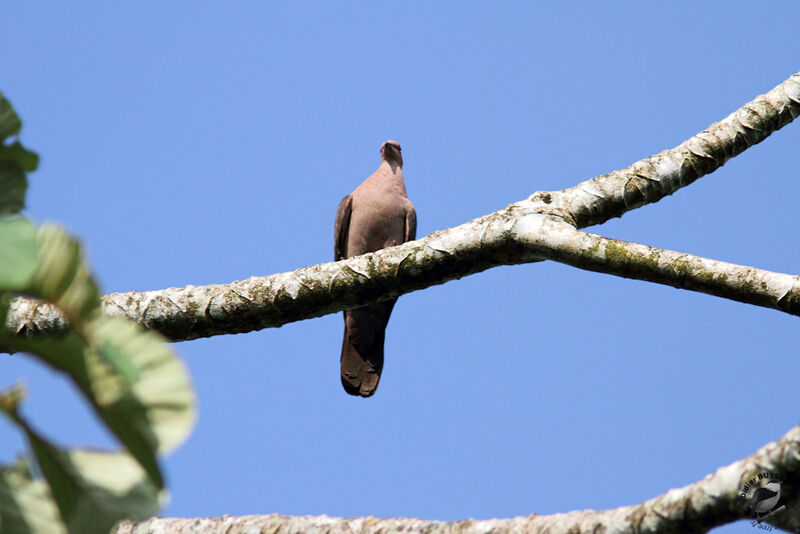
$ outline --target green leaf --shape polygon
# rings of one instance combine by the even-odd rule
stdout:
[[[26,176],[22,168],[12,161],[0,159],[0,218],[18,213],[24,208],[25,202],[25,198],[28,185]]]
[[[156,437],[159,453],[169,453],[187,438],[195,422],[195,399],[188,372],[180,359],[173,354],[166,339],[159,334],[145,330],[131,321],[103,316],[91,322],[91,326],[88,330],[93,342],[107,350],[112,350],[133,366],[136,377],[131,389],[131,394],[144,409],[149,426]]]
[[[69,375],[94,408],[102,420],[141,464],[156,486],[163,487],[163,482],[156,460],[156,452],[167,453],[186,440],[195,420],[194,396],[188,375],[181,361],[173,355],[161,335],[143,330],[133,323],[122,319],[99,316],[86,325],[86,340],[73,331],[62,339],[16,339],[12,341],[19,350],[30,352],[50,366]],[[109,359],[119,360],[115,366],[109,365]],[[106,352],[106,357],[101,357],[98,352]]]
[[[163,480],[156,458],[158,441],[147,420],[146,410],[132,394],[130,388],[118,374],[96,354],[92,351],[83,338],[71,331],[64,339],[38,339],[22,340],[15,344],[17,349],[30,353],[50,366],[67,374],[91,404],[101,419],[120,441],[141,464],[154,484],[163,488]]]
[[[0,220],[0,290],[21,291],[28,287],[38,267],[38,247],[36,237],[36,232],[32,225],[24,217],[7,220]]]
[[[6,161],[14,163],[23,170],[27,172],[31,172],[37,169],[39,162],[39,158],[38,154],[23,147],[19,141],[16,141],[10,145],[0,145],[0,161]]]
[[[18,350],[32,353],[52,367],[69,375],[93,406],[102,420],[143,467],[155,485],[162,487],[163,481],[156,459],[156,453],[170,451],[186,438],[194,422],[194,399],[188,376],[182,364],[170,351],[164,338],[157,334],[145,331],[132,322],[101,316],[99,304],[99,292],[83,261],[79,244],[58,227],[49,226],[40,228],[37,236],[39,265],[26,293],[55,302],[67,316],[74,329],[63,339],[43,338],[18,338],[8,335],[2,341]]]
[[[38,245],[39,267],[31,284],[26,293],[48,300],[56,304],[65,314],[74,328],[80,329],[82,321],[91,315],[100,312],[100,292],[83,260],[81,248],[79,242],[71,237],[62,229],[55,225],[43,225],[38,232]]]
[[[0,526],[3,532],[37,533],[56,532],[65,532],[58,511],[51,500],[48,486],[32,478],[29,466],[21,460],[10,467],[0,466]],[[13,422],[24,430],[27,424],[18,413],[18,407],[25,395],[24,388],[18,384],[0,392],[0,412],[4,413]],[[56,528],[49,530],[51,524]]]
[[[94,531],[106,533],[118,522],[123,519],[142,521],[158,513],[166,498],[166,494],[150,483],[140,465],[129,455],[117,452],[105,452],[76,449],[69,452],[69,462],[82,476],[89,489],[87,499],[81,501],[68,522],[70,532],[78,534]]]
[[[37,154],[23,147],[21,143],[17,140],[10,144],[5,144],[6,139],[19,134],[22,124],[20,119],[6,98],[0,92],[0,218],[18,213],[23,209],[28,184],[25,171],[33,171],[38,167],[39,159]]]
[[[106,533],[121,519],[141,520],[156,514],[163,500],[163,494],[147,480],[147,476],[135,460],[126,454],[101,452],[76,449],[68,452],[63,451],[37,433],[15,409],[8,411],[4,405],[0,405],[0,410],[4,411],[26,434],[41,472],[48,483],[50,496],[56,505],[67,532],[73,534]],[[39,505],[45,513],[49,510],[45,499]],[[12,498],[17,498],[12,490]]]
[[[194,396],[185,368],[169,349],[165,339],[156,333],[145,331],[130,321],[103,316],[100,311],[99,292],[83,260],[79,243],[56,226],[44,226],[37,232],[38,267],[24,292],[53,302],[65,313],[73,329],[63,338],[19,338],[0,330],[0,342],[13,349],[31,353],[50,366],[68,375],[92,405],[100,417],[142,467],[153,484],[159,488],[163,488],[163,479],[156,458],[157,453],[170,451],[187,437],[194,423]]]
[[[67,530],[61,519],[59,511],[52,499],[49,488],[44,481],[32,479],[28,467],[24,461],[19,461],[11,466],[0,466],[0,529],[4,532],[20,534],[67,534]]]
[[[9,102],[1,92],[0,94],[0,142],[4,142],[7,137],[18,135],[21,129],[22,124],[20,119]]]
[[[5,325],[7,316],[11,303],[13,296],[11,292],[5,291],[0,291],[0,325]]]

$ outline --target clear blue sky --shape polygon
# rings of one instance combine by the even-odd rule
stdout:
[[[31,1],[4,5],[0,86],[24,119],[23,141],[42,155],[41,169],[30,176],[29,214],[35,221],[58,220],[84,239],[90,260],[106,292],[228,282],[332,260],[333,219],[338,202],[377,167],[381,141],[391,137],[403,144],[407,190],[418,211],[419,236],[481,216],[538,191],[565,188],[678,144],[799,70],[800,44],[791,22],[800,16],[797,2],[566,3],[412,2],[372,3],[153,2],[90,4]],[[501,268],[401,297],[387,331],[385,369],[377,396],[366,400],[346,396],[339,381],[340,314],[252,333],[175,344],[189,368],[199,397],[199,422],[188,443],[163,462],[173,496],[165,515],[192,516],[263,513],[398,516],[444,519],[505,517],[634,504],[691,482],[758,449],[799,422],[797,317],[686,291],[546,263]],[[590,232],[782,272],[800,272],[797,213],[800,124],[793,124],[679,193]],[[31,389],[26,412],[62,444],[105,444],[108,440],[65,382],[16,357],[3,360],[0,386],[25,376]],[[0,460],[9,461],[23,446],[12,428],[0,421]],[[753,532],[742,522],[721,532]]]

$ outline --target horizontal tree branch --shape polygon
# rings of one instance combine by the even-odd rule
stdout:
[[[602,511],[587,510],[543,516],[537,515],[508,519],[440,521],[400,518],[395,519],[359,518],[333,518],[325,516],[294,517],[277,515],[206,518],[154,518],[136,525],[128,523],[118,525],[113,534],[197,533],[264,532],[287,534],[317,532],[350,534],[357,531],[362,534],[390,532],[424,533],[495,534],[518,532],[549,534],[563,532],[573,534],[607,532],[639,534],[676,532],[687,533],[703,533],[722,525],[749,517],[748,499],[740,497],[744,487],[760,473],[772,472],[782,481],[781,494],[788,496],[786,509],[770,518],[769,522],[792,533],[800,531],[800,427],[792,429],[780,439],[761,448],[754,455],[721,468],[696,483],[666,493],[637,505]]]
[[[255,277],[223,285],[191,286],[154,291],[117,293],[102,297],[104,313],[114,316],[124,316],[177,341],[223,334],[242,333],[324,315],[401,295],[500,265],[537,261],[514,237],[519,214],[526,212],[541,218],[535,211],[536,202],[525,201],[455,228],[433,233],[422,239],[338,262],[325,263],[263,277]],[[55,306],[33,299],[17,298],[12,303],[6,325],[18,335],[60,335],[67,331],[69,325]]]
[[[773,309],[800,316],[800,277],[698,257],[693,255],[610,239],[579,231],[555,217],[541,215],[535,202],[524,201],[461,226],[432,234],[423,239],[338,262],[326,263],[264,277],[255,277],[229,284],[166,289],[159,291],[116,293],[102,297],[105,314],[127,317],[174,340],[185,340],[215,335],[247,332],[320,316],[397,296],[497,266],[533,262],[548,259],[583,269],[643,280],[696,291]],[[17,299],[12,303],[10,327],[20,335],[56,334],[65,333],[69,325],[55,306],[31,299]]]

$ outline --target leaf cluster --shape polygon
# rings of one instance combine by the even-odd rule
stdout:
[[[22,146],[18,138],[22,123],[6,98],[0,92],[0,321],[5,324],[11,300],[16,295],[35,297],[57,305],[73,326],[65,337],[24,337],[0,328],[0,345],[30,356],[68,377],[123,447],[119,450],[101,451],[77,448],[61,449],[33,427],[20,409],[27,393],[19,383],[0,391],[0,411],[25,434],[30,446],[32,461],[19,460],[12,465],[0,466],[0,532],[39,533],[81,533],[106,532],[121,519],[141,520],[155,514],[165,499],[164,480],[156,457],[173,449],[186,438],[194,422],[194,396],[186,370],[159,334],[144,330],[128,320],[103,316],[100,307],[100,292],[83,257],[80,243],[56,224],[37,227],[20,214],[24,206],[28,172],[38,168],[38,155]]]

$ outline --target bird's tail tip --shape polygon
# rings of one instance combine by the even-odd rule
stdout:
[[[342,374],[341,381],[344,391],[350,395],[366,398],[373,396],[377,390],[378,378],[373,381],[369,380],[370,376],[360,377],[353,377],[356,379],[354,380]],[[375,385],[371,385],[372,382]]]

